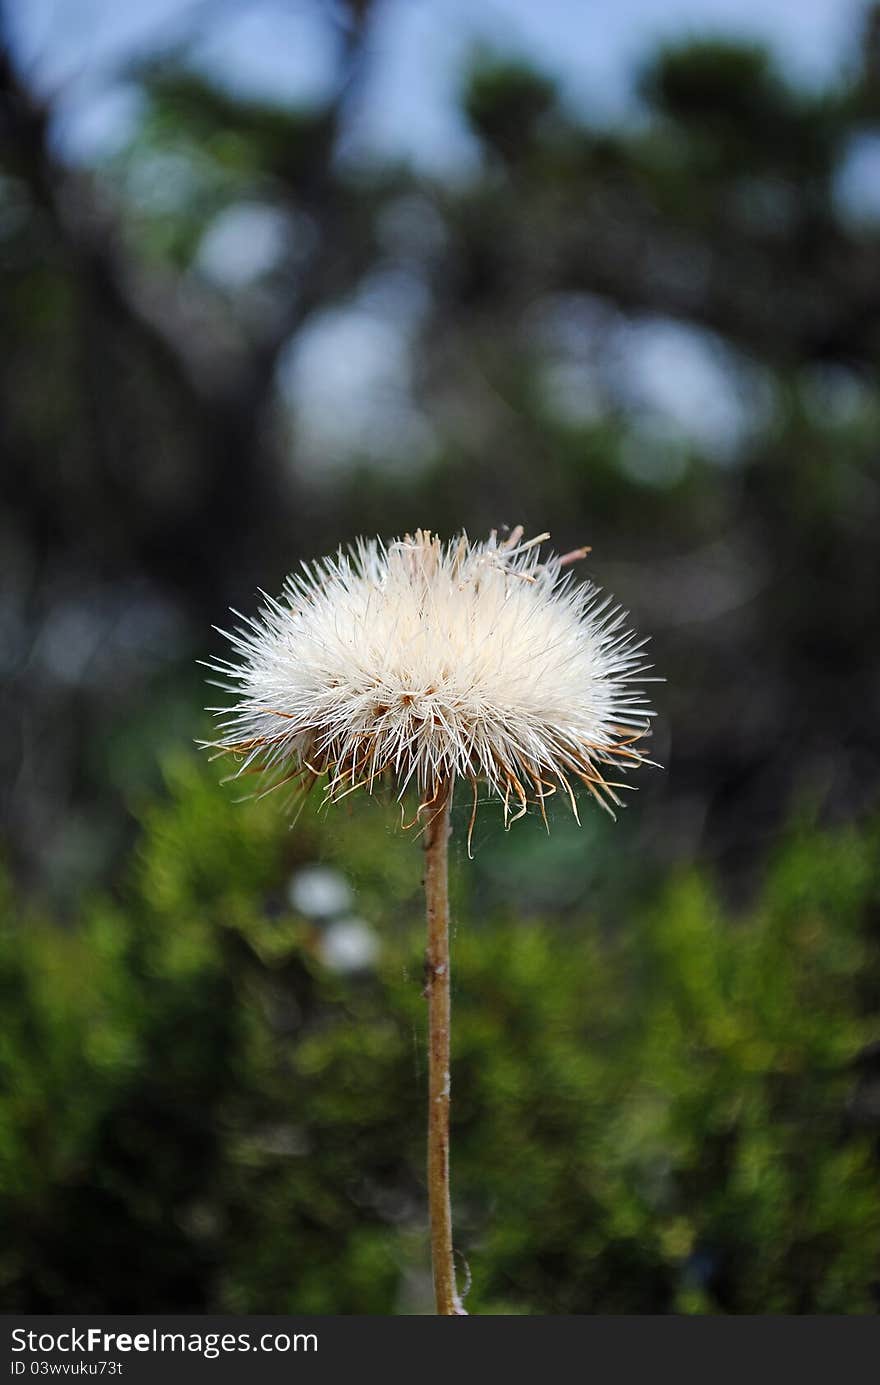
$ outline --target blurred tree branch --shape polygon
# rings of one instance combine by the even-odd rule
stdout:
[[[346,233],[344,201],[332,161],[344,108],[363,67],[369,4],[350,6],[339,79],[331,102],[309,123],[307,164],[287,170],[318,229],[316,254],[300,291],[292,294],[256,339],[239,338],[231,349],[227,334],[209,330],[214,308],[207,294],[194,304],[191,281],[185,287],[165,268],[148,267],[129,256],[124,231],[108,199],[90,174],[61,165],[51,149],[52,106],[39,100],[23,81],[0,29],[0,158],[25,184],[35,205],[47,218],[72,280],[106,325],[132,339],[180,410],[183,425],[206,457],[201,470],[204,485],[188,512],[175,515],[175,532],[164,530],[158,546],[145,534],[142,555],[160,578],[179,584],[183,595],[196,594],[202,611],[215,611],[224,591],[223,573],[230,570],[228,555],[257,526],[265,533],[266,516],[289,521],[292,503],[279,492],[279,469],[270,455],[264,420],[279,352],[315,309],[347,291],[371,261],[370,239],[356,240]],[[191,561],[195,551],[204,570],[201,583],[191,582]],[[137,491],[137,478],[128,478],[129,494]]]

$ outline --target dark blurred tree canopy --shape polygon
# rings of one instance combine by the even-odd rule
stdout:
[[[862,61],[824,91],[792,88],[760,48],[709,41],[661,51],[641,71],[642,115],[628,126],[592,128],[570,115],[546,75],[483,53],[462,84],[462,108],[483,152],[478,171],[445,182],[345,155],[369,58],[370,4],[335,10],[342,33],[336,94],[323,109],[248,104],[205,82],[181,44],[126,74],[147,99],[138,131],[123,151],[90,170],[66,165],[54,151],[51,105],[34,95],[7,46],[0,52],[0,249],[2,312],[3,818],[16,875],[65,894],[113,869],[131,829],[130,793],[154,781],[157,748],[193,734],[200,693],[192,668],[230,604],[246,607],[297,562],[364,531],[391,534],[416,525],[478,533],[505,521],[550,529],[558,546],[592,542],[594,570],[651,633],[664,688],[656,751],[669,773],[640,797],[639,843],[650,860],[713,857],[734,881],[804,794],[834,818],[863,810],[873,798],[878,758],[878,400],[875,365],[880,344],[880,226],[853,217],[838,190],[855,142],[880,135],[875,18],[866,23]],[[404,361],[402,386],[379,376],[370,402],[382,425],[353,432],[341,463],[316,446],[289,387],[292,363],[320,326],[353,306],[384,321],[374,355]],[[724,377],[735,412],[708,431],[674,427],[634,393],[627,357],[648,326],[668,334],[674,375],[682,342]],[[242,210],[272,218],[277,250],[266,272],[223,284],[205,270],[205,241],[224,215]],[[338,407],[331,382],[311,401],[321,423],[346,408],[348,383],[340,348]]]

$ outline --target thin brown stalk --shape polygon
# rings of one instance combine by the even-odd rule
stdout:
[[[457,1295],[454,1272],[449,1170],[450,1051],[450,993],[448,847],[452,785],[447,783],[440,786],[435,799],[441,805],[434,812],[425,832],[425,884],[427,915],[427,938],[425,995],[428,1001],[429,1035],[428,1187],[432,1262],[437,1315],[467,1315]]]

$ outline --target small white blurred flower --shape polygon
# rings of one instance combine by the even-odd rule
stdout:
[[[321,959],[329,969],[343,973],[354,973],[372,968],[378,960],[380,949],[378,939],[365,921],[352,917],[329,924],[322,932],[318,949]]]
[[[296,872],[291,878],[288,889],[288,897],[292,907],[300,913],[313,918],[324,918],[342,914],[352,906],[352,892],[343,875],[337,871],[323,866],[307,866]]]
[[[476,808],[478,783],[500,798],[511,821],[562,790],[577,815],[574,788],[581,783],[608,811],[621,802],[617,790],[627,786],[606,778],[606,768],[633,769],[647,760],[639,745],[652,716],[639,685],[644,679],[643,644],[626,629],[626,615],[590,582],[575,583],[567,567],[587,550],[541,561],[537,547],[547,534],[523,543],[520,526],[506,538],[473,543],[464,535],[445,544],[425,530],[388,543],[360,540],[352,549],[307,565],[287,580],[281,602],[266,596],[262,611],[229,635],[237,660],[218,660],[209,665],[239,699],[233,707],[212,709],[222,715],[219,748],[241,758],[240,774],[257,768],[272,772],[276,784],[294,782],[307,788],[324,776],[331,800],[390,776],[402,794],[412,784],[419,795],[419,813],[439,801],[443,786],[462,778],[471,784]]]

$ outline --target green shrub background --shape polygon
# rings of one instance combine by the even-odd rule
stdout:
[[[274,800],[239,804],[212,767],[182,757],[168,769],[169,797],[142,810],[143,836],[119,895],[93,897],[65,924],[5,903],[0,949],[0,1224],[0,1292],[5,1308],[32,1311],[422,1312],[429,1308],[423,1158],[426,1089],[419,848],[378,802],[303,813],[293,828]],[[880,1004],[878,824],[827,833],[801,826],[788,833],[747,910],[724,909],[708,877],[690,871],[621,896],[588,888],[553,918],[536,912],[514,873],[541,848],[581,859],[605,840],[593,814],[584,833],[559,820],[548,843],[532,820],[505,836],[488,811],[476,862],[464,858],[458,823],[455,874],[453,1178],[458,1241],[472,1278],[470,1311],[510,1313],[861,1313],[875,1308],[880,1238],[877,1078],[870,1062]],[[290,909],[286,886],[292,871],[315,860],[344,872],[383,948],[377,968],[356,976],[335,975],[320,960],[316,926]],[[484,882],[507,861],[511,889]]]

